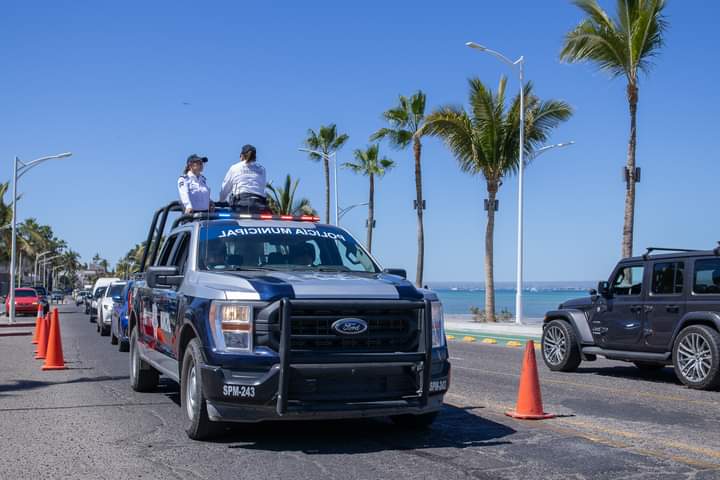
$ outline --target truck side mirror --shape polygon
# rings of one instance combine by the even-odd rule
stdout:
[[[147,285],[151,288],[168,288],[174,286],[178,286],[182,283],[183,277],[180,273],[178,266],[154,266],[152,267],[148,267],[146,271],[146,279]]]
[[[598,282],[598,286],[597,290],[600,295],[604,297],[608,297],[611,296],[611,291],[609,282],[605,281]]]
[[[407,273],[405,269],[393,268],[387,268],[383,270],[383,273],[399,276],[405,279],[407,278]]]

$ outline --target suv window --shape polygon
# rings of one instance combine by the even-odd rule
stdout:
[[[157,265],[161,266],[165,266],[169,265],[170,254],[173,246],[178,235],[171,235],[166,241],[164,245],[160,256]]]
[[[684,262],[663,262],[661,263],[655,263],[653,267],[652,282],[652,294],[660,295],[665,294],[681,294],[683,290],[684,274]]]
[[[702,259],[695,261],[693,292],[697,294],[720,294],[720,259]]]
[[[187,260],[188,256],[188,252],[190,240],[190,235],[187,233],[181,233],[180,236],[172,264],[178,267],[180,272],[182,273],[185,271],[185,267]]]
[[[641,295],[642,289],[644,266],[625,266],[620,269],[616,275],[612,283],[612,290],[614,295]]]

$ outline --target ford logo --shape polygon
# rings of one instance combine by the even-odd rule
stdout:
[[[343,335],[355,335],[365,333],[368,329],[368,325],[366,321],[358,318],[344,318],[336,321],[331,325],[331,329],[337,333]]]

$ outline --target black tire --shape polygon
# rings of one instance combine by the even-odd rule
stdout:
[[[117,345],[118,343],[118,338],[112,330],[112,328],[111,327],[110,337],[111,335],[110,341],[111,345]]]
[[[553,371],[557,371],[570,372],[575,371],[582,361],[581,353],[578,344],[574,327],[565,321],[557,319],[550,321],[543,330],[541,342],[542,348],[542,356],[545,363],[548,368]]]
[[[430,428],[437,417],[439,412],[432,412],[418,415],[409,414],[395,415],[390,417],[391,421],[396,425],[403,428],[420,430]]]
[[[720,333],[706,325],[693,325],[683,329],[678,335],[674,343],[672,355],[673,364],[676,375],[681,382],[690,388],[702,390],[711,390],[720,387]],[[693,337],[704,343],[702,350],[708,352],[707,362],[702,362],[706,367],[706,374],[702,376],[702,371],[691,368],[684,373],[683,365],[687,366],[685,354],[681,353],[687,348],[687,342],[692,343]],[[693,378],[693,373],[698,373],[697,378]]]
[[[138,346],[138,335],[137,328],[134,328],[131,334],[130,341],[130,380],[131,388],[138,392],[148,392],[154,390],[157,386],[159,382],[159,372],[142,360],[139,355]]]
[[[199,339],[193,338],[187,345],[183,358],[180,387],[180,400],[184,426],[188,437],[194,440],[203,440],[211,438],[218,433],[221,424],[211,421],[208,416],[206,400],[202,390],[202,372],[198,365],[204,363],[201,344]]]
[[[126,340],[120,340],[118,346],[118,350],[121,352],[128,352],[129,350],[129,342]]]
[[[634,365],[641,370],[649,372],[658,371],[664,368],[665,364],[649,362],[639,361],[634,361]]]

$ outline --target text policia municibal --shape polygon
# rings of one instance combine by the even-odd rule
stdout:
[[[269,234],[280,234],[312,237],[327,238],[334,240],[340,240],[345,242],[346,238],[341,234],[332,232],[322,231],[314,229],[279,227],[240,227],[232,229],[222,230],[216,238],[225,238],[235,236],[264,235]]]

